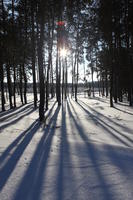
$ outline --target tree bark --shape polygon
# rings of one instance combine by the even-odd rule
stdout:
[[[43,62],[43,54],[44,38],[44,16],[42,12],[42,5],[40,5],[40,9],[39,10],[41,11],[42,15],[40,17],[40,38],[39,35],[37,36],[39,37],[38,40],[38,59],[39,75],[39,80],[40,96],[39,112],[39,117],[40,121],[43,121],[45,119],[44,112],[44,108],[45,96],[44,87],[45,89],[44,81],[44,77]]]
[[[34,4],[33,0],[32,0],[31,7],[31,16],[32,30],[32,34],[31,38],[32,44],[32,67],[33,81],[33,87],[34,101],[34,106],[36,109],[37,105],[37,91],[36,80],[36,76],[35,63],[36,59],[35,48],[35,27],[34,22],[35,24],[34,19],[34,11],[33,7],[34,9]]]
[[[3,64],[1,64],[0,69],[0,80],[1,94],[1,101],[2,107],[2,111],[5,111],[5,104],[4,106],[5,102],[4,91],[4,77],[3,68]]]
[[[6,65],[7,75],[7,79],[8,89],[9,95],[10,109],[14,108],[13,107],[12,100],[12,84],[10,74],[10,65],[8,64]]]
[[[22,104],[24,103],[23,98],[23,84],[22,71],[22,66],[20,64],[19,69],[19,87],[20,93],[20,97]]]

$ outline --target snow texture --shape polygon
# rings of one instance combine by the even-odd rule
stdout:
[[[15,109],[15,111],[9,110],[0,114],[0,200],[133,200],[133,109],[125,105],[117,104],[114,109],[109,107],[109,100],[105,98],[84,98],[80,96],[77,103],[71,99],[64,101],[62,106],[58,107],[54,101],[50,101],[50,110],[46,113],[47,117],[46,124],[40,124],[38,118],[38,109],[33,109],[33,102]]]

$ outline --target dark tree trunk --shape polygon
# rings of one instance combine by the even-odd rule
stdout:
[[[15,50],[13,46],[13,55],[12,59],[13,67],[13,74],[14,72],[13,76],[14,80],[13,89],[14,103],[14,107],[16,107],[16,68],[14,60],[15,56]],[[15,34],[14,31],[14,0],[12,0],[12,41],[15,42],[14,35]]]
[[[105,76],[105,81],[106,93],[106,97],[108,97],[108,76],[107,71],[106,69]]]
[[[67,65],[67,59],[65,57],[65,99],[67,99],[67,94],[68,90],[67,81],[68,76]]]
[[[75,54],[75,60],[76,58],[75,65],[75,71],[77,74],[75,74],[76,78],[75,76],[75,100],[77,103],[77,87],[78,81],[77,83],[78,79],[78,58],[77,58]],[[76,64],[77,65],[77,73],[76,71]]]
[[[110,72],[110,107],[113,107],[113,65]]]
[[[52,68],[51,64],[52,66],[52,55],[53,41],[53,33],[54,25],[52,21],[52,30],[50,24],[50,20],[49,18],[48,31],[48,36],[49,34],[48,39],[49,39],[48,48],[48,63],[47,74],[46,89],[46,110],[48,110],[48,106],[49,92],[50,88],[48,87],[50,86],[49,84],[50,80],[49,82],[50,77],[49,79],[50,73],[50,69]]]
[[[4,87],[4,68],[2,58],[0,61],[0,82],[1,92],[1,96],[2,110],[3,112],[5,109],[5,105],[4,107],[5,102]],[[3,31],[5,37],[5,24],[6,26],[5,21],[5,15],[4,8],[4,4],[3,0],[1,0],[1,5],[2,17],[1,15],[2,23],[1,22],[2,26],[1,30]],[[3,43],[2,48],[5,49],[5,43]],[[3,55],[2,51],[1,54],[2,56],[0,57],[3,57]]]
[[[10,109],[14,108],[13,107],[12,102],[12,86],[10,74],[10,66],[9,63],[6,67],[7,73],[7,79],[8,89],[9,95]]]
[[[34,22],[35,24],[34,19],[34,8],[33,10],[34,6],[34,2],[32,0],[31,7],[31,16],[32,30],[32,34],[31,38],[32,44],[32,67],[33,81],[33,87],[34,101],[34,106],[36,109],[37,105],[37,90],[36,81],[36,77],[35,62],[36,58],[35,49],[35,29]]]
[[[26,73],[25,64],[23,64],[23,70],[24,84],[24,103],[27,104],[27,78]]]
[[[62,102],[64,98],[64,74],[65,76],[64,71],[64,58],[62,61]]]
[[[73,59],[73,54],[72,56],[72,86],[71,97],[73,97],[74,91],[74,72]]]
[[[58,106],[62,105],[61,104],[61,61],[59,56],[59,69],[58,82]]]
[[[4,75],[3,68],[3,64],[1,64],[0,69],[0,85],[1,89],[0,87],[1,93],[1,101],[2,107],[2,111],[5,111],[5,105],[4,107],[5,102],[4,91]]]
[[[51,54],[50,65],[51,67],[50,68],[50,72],[51,78],[50,76],[51,80],[51,98],[55,97],[54,96],[54,84],[53,71],[53,65],[52,58],[52,54],[53,48],[52,50],[53,46],[54,34],[54,12],[52,12],[52,35],[51,42],[52,40],[51,49]]]
[[[54,96],[54,83],[53,72],[52,59],[51,60],[51,98],[55,97]]]
[[[92,84],[92,92],[94,98],[94,69],[92,65],[91,67],[91,72]]]
[[[57,47],[56,60],[56,97],[57,103],[59,101],[58,98],[59,98],[58,95],[58,84],[59,80],[58,82],[59,77],[58,72],[58,47]]]
[[[23,84],[22,71],[22,65],[20,65],[19,68],[19,80],[20,78],[19,82],[20,96],[20,97],[22,104],[24,103],[23,98]]]
[[[102,96],[105,96],[105,82],[103,76],[102,79]]]
[[[39,112],[39,117],[40,121],[43,121],[45,119],[44,112],[44,108],[45,96],[44,87],[45,89],[44,81],[44,77],[43,62],[43,54],[44,38],[44,17],[43,13],[40,18],[40,38],[39,35],[37,36],[39,37],[38,40],[38,59],[39,75],[39,81],[40,97]],[[41,12],[42,13],[42,5],[40,5],[40,9],[39,9]]]
[[[14,71],[13,69],[14,73],[14,83],[13,87],[14,99],[14,107],[16,107],[16,68],[14,63]]]
[[[58,27],[57,34],[57,48],[56,63],[56,94],[58,105],[59,107],[61,104],[61,85],[60,80],[61,82],[61,66],[60,53],[59,49],[61,48],[61,44],[60,42],[61,38],[59,37],[61,37],[61,33],[59,28]]]
[[[115,78],[114,83],[114,99],[115,103],[117,103],[118,93],[118,85],[117,76],[115,74],[114,80]]]
[[[52,57],[51,52],[49,52],[49,59],[48,64],[47,75],[46,88],[46,110],[48,110],[48,106],[49,92],[49,74],[51,61],[51,55]]]

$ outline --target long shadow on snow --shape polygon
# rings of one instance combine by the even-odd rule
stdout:
[[[111,119],[112,118],[107,117],[101,113],[99,112],[95,109],[90,106],[82,100],[79,100],[79,103],[80,101],[83,105],[84,103],[84,106],[88,107],[88,108],[99,116],[104,118],[108,120],[112,123],[116,125],[117,126],[118,126],[124,130],[125,131],[130,132],[132,131],[128,128],[124,126],[123,125],[116,122]]]
[[[66,123],[65,114],[66,114],[64,110],[64,103],[62,106],[62,122],[61,127],[60,140],[59,155],[59,159],[58,157],[59,161],[58,160],[59,164],[57,179],[57,189],[56,187],[57,194],[56,199],[58,200],[62,200],[63,198],[64,180],[63,182],[63,178],[64,172],[63,166],[64,156],[63,157],[64,153],[64,142],[66,135]]]
[[[66,181],[65,176],[69,174],[70,177],[72,177],[72,173],[71,168],[69,168],[69,172],[67,167],[65,167],[65,165],[70,164],[72,164],[72,162],[70,158],[70,154],[71,154],[67,136],[68,135],[66,127],[66,119],[67,105],[67,101],[64,101],[62,105],[62,118],[60,134],[61,134],[60,137],[59,155],[59,162],[58,160],[59,165],[57,177],[57,189],[56,187],[57,194],[56,199],[59,200],[63,200],[64,198],[64,190],[66,186],[67,182]],[[68,188],[68,185],[67,186]]]
[[[74,117],[70,107],[70,102],[68,105],[68,111],[71,118],[75,124],[75,125],[77,129],[78,133],[80,136],[85,145],[86,149],[87,147],[88,159],[89,157],[93,165],[93,169],[95,174],[96,174],[97,180],[99,182],[95,183],[98,184],[102,187],[98,187],[101,188],[101,191],[103,195],[103,200],[113,200],[112,195],[109,189],[108,184],[105,179],[100,168],[100,165],[98,160],[100,160],[98,151],[97,150],[94,146],[93,144],[88,142],[88,138],[85,133],[83,128],[80,124],[79,118],[77,119],[79,119],[77,122],[75,118],[76,117]]]
[[[126,178],[126,179],[130,180],[130,185],[133,185],[133,181],[132,168],[131,168],[133,161],[133,154],[132,156],[133,151],[131,149],[127,149],[126,152],[124,147],[117,147],[109,145],[104,144],[104,152],[106,153],[102,153],[95,149],[94,145],[93,144],[88,142],[88,138],[84,132],[84,131],[81,125],[80,124],[80,119],[77,114],[78,124],[72,113],[69,106],[69,112],[71,117],[75,123],[76,126],[81,137],[84,141],[85,142],[88,149],[88,156],[94,161],[93,163],[97,171],[97,168],[99,172],[98,165],[100,166],[98,162],[97,163],[98,159],[100,162],[105,156],[109,163],[115,166],[121,171],[123,177],[123,174]],[[103,188],[107,189],[105,188],[111,185],[108,182],[106,186],[103,178],[104,180],[104,174],[102,178],[102,179],[100,178],[102,175],[103,174],[98,175],[100,181],[100,179],[101,179]],[[105,193],[105,200],[111,198],[108,195],[108,191],[106,191],[107,193]],[[111,195],[113,199],[113,194],[111,194]],[[76,115],[76,111],[74,111]],[[74,108],[73,106],[72,110]],[[115,183],[114,186],[116,185]],[[132,186],[130,187],[132,188]],[[132,189],[131,190],[132,193]]]
[[[122,173],[126,175],[128,180],[131,179],[132,179],[132,186],[133,184],[133,172],[132,174],[133,168],[132,169],[133,163],[133,149],[126,149],[121,147],[117,147],[117,151],[114,146],[109,145],[107,146],[106,147],[106,153],[109,158],[110,158],[111,162],[112,163],[119,168]]]
[[[89,97],[89,99],[93,100],[97,100],[104,103],[108,104],[108,103],[107,99],[104,99],[99,97],[93,96],[95,97]]]
[[[28,106],[33,105],[33,101],[30,102],[26,104],[23,104],[18,107],[4,111],[0,111],[0,118],[4,116],[4,117],[8,117],[8,114],[10,117],[10,114],[13,115],[11,114],[18,110],[22,110],[20,109],[23,108],[21,109],[25,108],[24,109]],[[18,111],[18,112],[19,112],[20,111]]]
[[[38,120],[37,120],[33,122],[29,128],[25,131],[24,132],[25,137],[23,139],[20,143],[16,148],[11,156],[2,168],[1,167],[0,174],[0,191],[3,188],[7,181],[14,169],[19,160],[23,153],[25,149],[30,142],[37,130],[39,129],[40,125]]]
[[[0,120],[1,122],[10,118],[15,117],[15,115],[19,114],[28,109],[32,107],[33,107],[33,102],[31,102],[29,103],[27,104],[29,105],[25,104],[27,105],[23,105],[19,107],[12,110],[10,111],[12,111],[10,115],[10,113],[6,113],[4,114],[3,112],[3,116],[0,115],[1,120],[0,118]]]
[[[28,167],[14,195],[13,200],[38,200],[42,197],[40,197],[42,189],[44,179],[45,179],[46,168],[49,155],[51,147],[53,137],[55,132],[55,128],[56,122],[60,108],[61,107],[56,108],[56,109],[54,114],[50,120],[48,126],[45,128],[43,136],[41,137],[34,154]]]
[[[129,169],[127,170],[126,171],[126,167],[128,164],[126,163],[130,162],[128,163],[133,163],[133,157],[131,151],[131,149],[130,148],[128,149],[130,152],[127,151],[127,155],[125,152],[125,148],[123,147],[117,147],[118,150],[120,150],[120,152],[124,152],[125,155],[123,157],[123,153],[119,153],[119,151],[116,151],[114,147],[113,149],[113,146],[109,145],[104,145],[104,146],[106,150],[107,156],[108,154],[111,159],[112,163],[113,163],[119,167],[121,171],[127,175],[128,176]],[[71,106],[72,106],[74,112],[77,116],[78,118],[78,116],[72,104],[71,103],[70,101]],[[84,109],[85,113],[87,110]],[[89,114],[92,114],[90,113],[89,112],[88,110],[88,113]],[[79,120],[80,122],[80,119]]]
[[[103,117],[108,120],[112,123],[118,126],[124,130],[124,131],[131,132],[132,130],[116,122],[111,119],[112,118],[107,117],[101,113],[99,112],[95,109],[90,106],[82,100],[79,100],[79,101],[89,108],[89,109],[98,115],[98,116]]]
[[[133,113],[129,112],[125,110],[123,110],[119,108],[118,109],[115,105],[114,107],[115,109],[127,114],[132,115],[133,115]],[[125,106],[125,105],[124,104],[124,106]],[[128,107],[129,107],[129,106],[128,105]]]
[[[27,133],[28,132],[31,130],[31,126],[35,124],[33,123],[27,130],[23,132],[10,144],[2,154],[0,157],[0,166],[2,163],[6,158],[12,150],[12,149],[16,147],[16,146],[24,137]],[[53,108],[54,110],[55,103],[54,103],[48,113],[47,118],[51,115]]]
[[[28,112],[27,110],[23,113],[21,113],[21,116],[16,119],[12,120],[9,122],[1,126],[0,127],[0,132],[4,129],[10,126],[11,125],[15,124],[20,120],[24,118],[25,116],[29,115],[36,110],[33,108],[28,108]]]
[[[79,121],[80,121],[80,119],[77,114],[77,113],[74,108],[74,107],[70,101],[70,104],[74,112],[77,116]],[[106,145],[104,143],[105,148],[107,146],[107,149],[113,149],[111,145]],[[118,148],[123,150],[124,148],[125,147],[120,147]],[[88,110],[88,114],[89,114],[92,116],[91,112],[90,114],[89,112]],[[126,160],[126,157],[124,157],[124,161],[125,159],[124,163]],[[127,160],[129,160],[128,157],[127,155]],[[79,105],[81,106],[80,103]],[[87,111],[86,109],[85,112]],[[82,109],[83,109],[83,108],[82,107]],[[84,109],[85,109],[85,108],[84,107]],[[95,118],[94,117],[94,119],[95,119]],[[130,151],[130,148],[129,149]],[[120,155],[119,154],[119,156],[120,156]],[[123,157],[122,156],[122,158],[123,158]],[[131,157],[130,156],[130,158],[131,158]]]
[[[97,116],[91,113],[91,115],[93,115],[93,118],[97,123],[98,124],[103,128],[105,129],[107,133],[114,137],[118,142],[120,142],[126,146],[131,147],[132,143],[133,145],[133,140],[129,138],[123,134],[119,131],[114,128],[110,125],[108,124],[103,120],[99,117],[97,117]],[[90,114],[90,112],[82,105],[78,102],[78,105],[87,113],[88,113],[89,116]],[[91,108],[96,114],[97,110],[96,112],[95,110]],[[123,138],[120,138],[121,135]],[[116,133],[111,132],[113,131]],[[130,142],[131,144],[128,143]],[[123,139],[124,137],[124,141]],[[126,142],[125,140],[126,138]]]

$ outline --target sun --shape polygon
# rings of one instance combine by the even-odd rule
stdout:
[[[68,52],[67,53],[67,49],[63,48],[61,49],[60,50],[60,56],[62,57],[66,57]]]

